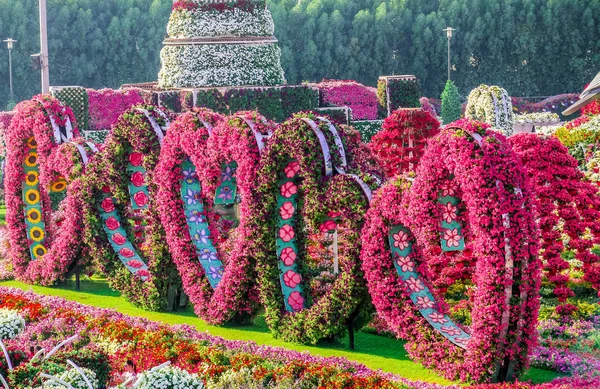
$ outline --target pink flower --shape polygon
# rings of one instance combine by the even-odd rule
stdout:
[[[393,245],[401,251],[409,247],[409,236],[405,231],[401,230],[397,233],[393,235],[394,242]]]
[[[427,296],[417,296],[416,301],[417,299],[416,304],[419,309],[432,309],[434,306],[434,302]]]
[[[119,233],[116,233],[112,235],[112,240],[118,245],[123,245],[127,240],[123,235]]]
[[[280,215],[283,220],[287,220],[291,218],[294,214],[295,210],[293,203],[289,201],[283,203],[279,211]]]
[[[126,258],[130,258],[134,256],[135,254],[131,249],[127,248],[123,248],[119,250],[119,255],[120,255]]]
[[[413,292],[418,292],[424,289],[424,287],[422,283],[419,279],[412,276],[407,280],[406,281],[407,287]]]
[[[141,166],[143,160],[143,156],[141,153],[137,152],[134,152],[129,155],[129,162],[134,166]]]
[[[461,237],[458,232],[458,229],[446,229],[448,230],[444,230],[444,234],[443,239],[448,243],[446,243],[448,247],[459,247],[460,243]]]
[[[294,291],[289,295],[288,299],[288,303],[294,311],[299,311],[303,309],[304,298],[301,295],[298,291]]]
[[[115,217],[111,216],[105,221],[105,224],[109,230],[115,230],[119,228],[120,227],[120,223],[119,222]]]
[[[295,288],[298,284],[300,284],[302,280],[301,275],[291,270],[288,270],[283,276],[284,281],[285,285],[291,288]]]
[[[280,191],[281,195],[286,198],[290,198],[291,197],[297,193],[298,189],[296,184],[292,182],[286,182],[281,186]]]
[[[333,220],[330,219],[326,221],[319,226],[319,230],[323,233],[324,233],[335,230],[337,226],[337,223]]]
[[[289,247],[285,247],[281,252],[280,256],[280,260],[287,266],[292,266],[294,263],[297,257],[297,255],[293,248]]]
[[[299,172],[300,168],[299,163],[296,161],[292,161],[294,162],[290,162],[284,169],[284,172],[287,178],[293,178]]]
[[[138,207],[145,207],[148,201],[148,196],[142,191],[141,191],[134,194],[133,198],[135,202]]]
[[[443,324],[447,322],[448,320],[444,317],[446,316],[438,312],[433,312],[427,315],[432,322],[436,323]]]
[[[108,197],[109,198],[105,198],[101,203],[101,208],[105,211],[103,212],[109,213],[115,210],[115,206],[112,198]]]
[[[135,260],[130,260],[127,264],[131,267],[137,269],[142,268],[144,265],[141,261],[137,260],[133,259]]]
[[[414,271],[414,264],[409,255],[409,256],[404,257],[400,256],[398,256],[397,262],[398,266],[400,266],[403,272],[410,272]]]
[[[452,181],[447,181],[441,186],[442,196],[454,196],[456,195],[458,190],[458,186]]]
[[[285,225],[280,228],[279,232],[279,236],[284,242],[288,242],[292,240],[295,236],[295,232],[293,227],[290,225]]]
[[[452,221],[456,219],[457,215],[456,216],[457,209],[458,208],[451,203],[449,202],[443,206],[443,217],[442,215],[443,220],[447,223],[452,223]]]
[[[143,185],[144,185],[145,179],[144,174],[141,172],[134,172],[131,176],[130,180],[134,186],[139,187]]]
[[[142,277],[149,277],[150,275],[149,271],[145,269],[138,269],[135,273],[137,276]]]
[[[442,326],[441,329],[441,331],[449,335],[450,336],[456,336],[461,334],[462,332],[457,328],[453,326]]]

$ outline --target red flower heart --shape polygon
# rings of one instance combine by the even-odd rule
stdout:
[[[130,180],[134,186],[139,187],[145,184],[145,178],[143,173],[139,172],[134,172],[131,176]]]
[[[291,288],[295,288],[302,280],[301,275],[291,270],[288,270],[284,275],[283,277],[285,285]]]
[[[115,206],[112,198],[106,198],[101,202],[101,206],[104,211],[104,212],[108,213],[113,211],[115,210]]]
[[[102,187],[102,191],[105,193],[110,193],[111,191],[109,186],[106,185]]]
[[[120,223],[119,222],[116,218],[111,216],[105,221],[105,224],[109,230],[115,230],[119,228],[120,227]]]
[[[112,240],[118,245],[123,245],[127,240],[123,235],[119,233],[115,233],[112,237]]]
[[[291,218],[295,211],[295,207],[294,209],[293,203],[288,201],[283,203],[280,209],[280,215],[283,220],[287,220]]]
[[[140,191],[140,192],[135,193],[133,197],[134,201],[138,207],[143,207],[147,204],[148,200],[148,197],[144,192]]]
[[[119,250],[119,255],[120,255],[126,258],[130,258],[134,256],[135,254],[132,249],[127,248],[123,248]]]
[[[289,247],[286,247],[281,251],[280,258],[283,263],[287,266],[289,266],[293,265],[297,257],[297,255],[293,248]]]
[[[284,169],[284,172],[287,178],[292,178],[300,171],[299,162],[295,161],[292,161],[294,162],[290,162]]]
[[[289,295],[288,299],[288,303],[294,311],[299,311],[303,309],[303,306],[304,300],[300,293],[298,291],[294,291]]]
[[[134,166],[140,166],[142,163],[143,156],[141,153],[137,152],[134,152],[129,155],[129,162]]]
[[[293,227],[290,225],[285,225],[279,229],[279,236],[284,242],[288,242],[292,240],[295,236],[295,232]]]
[[[280,192],[283,197],[289,198],[297,193],[298,189],[296,184],[292,182],[285,182],[280,188]]]

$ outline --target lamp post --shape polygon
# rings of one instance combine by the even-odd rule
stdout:
[[[450,27],[446,27],[448,28],[442,30],[446,32],[448,48],[448,80],[452,79],[451,78],[450,76],[451,68],[451,59],[450,42],[453,35],[453,31],[457,30]]]
[[[46,3],[46,0],[39,0],[40,33],[40,55],[41,75],[42,93],[49,93],[49,70],[48,51],[47,28]]]
[[[9,75],[10,95],[10,99],[11,103],[14,102],[13,82],[12,75],[12,51],[14,43],[18,41],[11,38],[7,38],[9,39],[4,40],[7,44],[9,55]]]

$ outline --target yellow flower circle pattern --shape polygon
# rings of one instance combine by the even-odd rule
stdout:
[[[29,152],[25,159],[25,165],[29,167],[34,167],[37,165],[38,159],[38,155],[37,153],[32,151],[33,152]]]
[[[34,256],[36,259],[43,256],[47,253],[47,250],[43,245],[39,244],[32,248],[32,252]]]
[[[27,185],[30,186],[36,186],[39,182],[39,176],[38,172],[34,171],[31,171],[26,174],[26,178],[25,180]]]
[[[31,239],[36,242],[41,242],[44,238],[44,230],[40,229],[42,228],[36,227],[35,226],[31,228],[29,232],[30,236]]]
[[[32,149],[38,148],[37,147],[37,143],[34,137],[30,137],[27,142],[27,146]]]
[[[60,178],[52,183],[51,186],[51,191],[56,193],[57,192],[63,192],[66,188],[67,186],[66,181],[63,177]]]
[[[41,221],[41,214],[39,210],[34,208],[34,209],[29,210],[27,213],[27,220],[31,223],[33,224],[37,223]]]
[[[34,189],[31,189],[26,192],[25,196],[25,200],[28,204],[32,205],[37,204],[40,200],[40,195],[39,191]]]

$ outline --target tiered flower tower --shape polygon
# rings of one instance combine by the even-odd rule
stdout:
[[[274,33],[274,22],[264,0],[175,0],[167,29],[168,35],[161,53],[161,70],[159,74],[159,87],[164,88],[189,88],[239,86],[269,86],[280,85],[285,82],[283,70],[280,61],[280,51]]]

